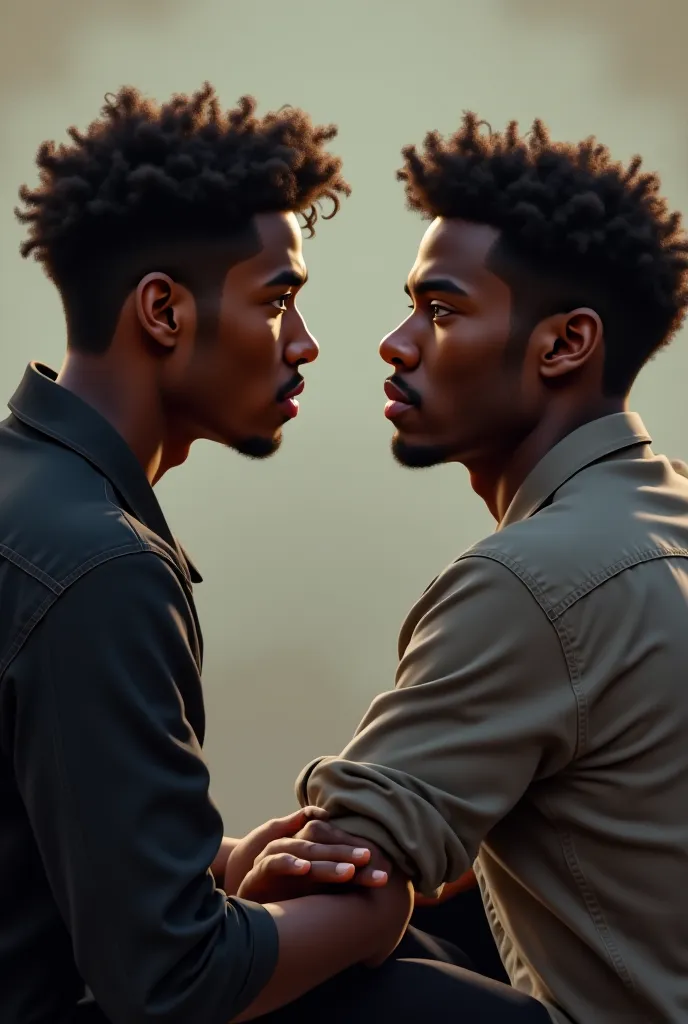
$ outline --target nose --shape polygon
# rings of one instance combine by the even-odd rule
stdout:
[[[416,368],[420,361],[420,349],[412,338],[408,319],[384,338],[379,347],[379,354],[384,361],[393,366],[410,372]]]
[[[295,331],[285,346],[284,358],[288,365],[295,367],[304,364],[313,362],[319,356],[319,346],[317,340],[310,332],[304,319],[298,311],[294,310],[297,320]]]

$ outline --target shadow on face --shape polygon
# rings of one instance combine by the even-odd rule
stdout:
[[[192,344],[182,353],[167,380],[173,380],[175,408],[184,420],[183,429],[188,437],[215,440],[253,458],[265,458],[278,450],[284,424],[296,416],[299,408],[297,397],[305,384],[298,368],[318,357],[318,347],[296,305],[297,296],[308,278],[302,251],[302,235],[295,213],[262,213],[254,219],[258,243],[247,258],[233,263],[223,279],[219,301],[215,290],[196,295],[196,329]]]
[[[396,428],[392,443],[393,454],[404,466],[425,467],[448,461],[470,462],[510,443],[521,433],[523,416],[521,405],[521,368],[506,358],[512,327],[512,300],[510,287],[489,267],[489,257],[499,238],[497,229],[454,219],[437,218],[426,231],[405,289],[411,301],[411,312],[407,319],[381,342],[380,355],[395,371],[384,387],[389,400],[384,412]]]

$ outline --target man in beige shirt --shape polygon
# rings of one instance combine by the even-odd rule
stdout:
[[[419,467],[450,461],[462,463],[498,524],[496,532],[459,556],[427,589],[402,626],[396,688],[377,697],[345,751],[310,764],[299,781],[300,800],[326,808],[344,830],[377,844],[427,896],[475,866],[491,925],[514,988],[532,997],[534,1022],[545,1007],[553,1021],[598,1024],[688,1021],[688,480],[682,467],[655,453],[642,420],[628,409],[628,394],[640,369],[680,326],[686,303],[687,238],[657,192],[657,178],[617,164],[593,141],[570,147],[552,143],[540,122],[523,138],[515,126],[494,134],[469,113],[452,139],[429,134],[423,150],[405,149],[404,179],[410,206],[432,219],[407,282],[413,312],[381,345],[381,355],[395,370],[386,387],[395,455],[402,464]],[[509,1004],[482,1011],[480,978],[466,974],[466,1006],[456,1005],[457,1020],[512,1020]]]

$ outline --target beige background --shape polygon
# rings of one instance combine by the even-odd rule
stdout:
[[[423,227],[404,207],[402,188],[393,180],[401,146],[433,128],[450,131],[464,108],[473,108],[494,125],[542,116],[561,139],[596,133],[623,159],[640,150],[649,169],[659,168],[672,203],[687,208],[688,3],[679,0],[415,0],[223,0],[120,0],[116,5],[94,0],[2,0],[0,43],[0,302],[0,381],[8,398],[29,358],[59,365],[65,340],[59,301],[35,264],[22,262],[16,252],[22,235],[11,214],[18,184],[33,179],[33,155],[40,140],[62,136],[70,122],[83,126],[96,114],[104,93],[131,82],[160,99],[211,79],[228,105],[247,91],[257,96],[263,110],[290,102],[342,127],[337,145],[356,193],[340,216],[304,246],[312,277],[300,304],[323,352],[310,370],[301,413],[277,459],[255,465],[211,445],[199,445],[188,462],[158,488],[168,519],[206,575],[197,597],[206,637],[207,751],[227,831],[236,834],[293,806],[292,779],[308,758],[340,749],[375,693],[393,684],[397,628],[407,608],[444,563],[492,527],[458,467],[413,474],[395,467],[388,453],[390,428],[382,416],[384,367],[377,355],[378,342],[406,313],[402,286]],[[633,402],[654,432],[656,446],[674,457],[688,456],[682,395],[688,362],[684,335],[646,371]]]

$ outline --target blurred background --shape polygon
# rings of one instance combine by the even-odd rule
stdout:
[[[375,694],[394,685],[397,628],[417,596],[448,561],[494,526],[458,466],[413,473],[396,467],[389,454],[390,425],[382,417],[384,367],[377,354],[378,341],[407,314],[402,287],[425,226],[404,208],[403,190],[394,177],[403,144],[421,140],[427,129],[454,130],[463,109],[474,109],[496,128],[510,119],[544,118],[557,138],[574,139],[596,133],[621,159],[642,152],[647,169],[659,170],[672,205],[687,210],[688,4],[680,0],[422,0],[290,0],[118,0],[117,5],[94,0],[3,0],[0,39],[0,303],[0,382],[8,399],[30,358],[60,367],[65,339],[60,303],[38,267],[19,258],[21,231],[12,214],[19,183],[35,181],[33,155],[44,138],[62,139],[67,125],[85,126],[96,116],[105,93],[131,83],[159,100],[211,80],[228,106],[245,93],[256,95],[262,112],[289,103],[305,107],[318,122],[338,122],[341,133],[332,148],[342,155],[354,193],[340,215],[303,246],[312,278],[298,303],[321,346],[321,359],[307,371],[308,388],[278,456],[260,465],[208,444],[198,444],[187,464],[169,475],[157,489],[169,522],[206,578],[196,592],[206,640],[207,754],[227,833],[238,834],[294,806],[293,779],[307,760],[342,748]],[[658,448],[672,457],[688,457],[688,415],[683,399],[688,368],[685,333],[643,373],[632,404],[642,414]]]

